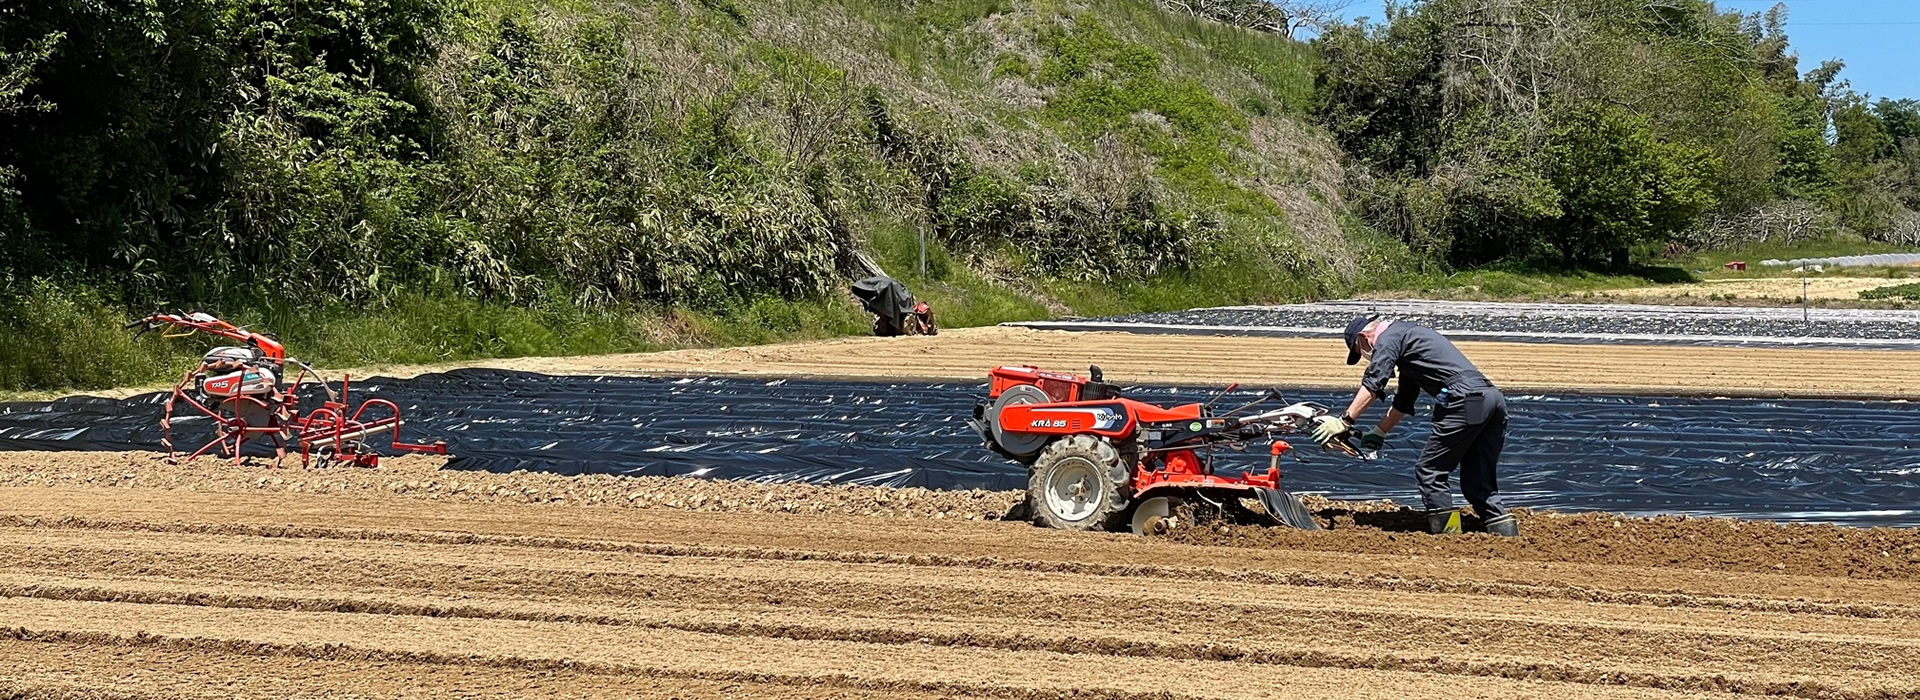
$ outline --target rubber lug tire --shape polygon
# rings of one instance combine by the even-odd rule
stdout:
[[[1119,451],[1106,440],[1091,435],[1075,435],[1052,442],[1041,451],[1030,472],[1028,499],[1035,524],[1057,529],[1075,531],[1120,531],[1129,528],[1128,514],[1131,503],[1131,489],[1127,480],[1130,475],[1121,465]],[[1091,511],[1078,519],[1070,519],[1055,512],[1048,499],[1048,483],[1056,471],[1083,465],[1092,467],[1090,484],[1100,488],[1100,497]]]

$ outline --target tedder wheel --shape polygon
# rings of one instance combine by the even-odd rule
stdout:
[[[1118,453],[1108,441],[1089,435],[1075,435],[1055,441],[1043,450],[1031,469],[1028,497],[1036,523],[1063,530],[1116,530],[1125,525],[1124,516],[1130,501],[1129,474]]]

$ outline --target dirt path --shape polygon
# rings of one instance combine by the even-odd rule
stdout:
[[[439,502],[408,496],[38,485],[0,489],[0,692],[77,697],[501,696],[1042,697],[1662,697],[1731,693],[1813,698],[1920,696],[1920,558],[1920,550],[1899,553],[1911,569],[1821,570],[1807,562],[1773,574],[1682,555],[1658,566],[1599,553],[1599,548],[1528,541],[1543,557],[1518,556],[1490,537],[1436,539],[1370,530],[1322,534],[1360,546],[1413,541],[1363,554],[1274,541],[1239,547],[1038,530],[1021,524],[889,515],[845,516],[494,502]],[[1746,526],[1752,531],[1805,540],[1821,528]],[[1782,546],[1763,535],[1752,551]]]
[[[933,337],[860,338],[755,347],[566,358],[528,358],[465,364],[554,374],[607,374],[919,379],[983,381],[988,368],[1002,364],[1032,364],[1063,371],[1083,371],[1089,364],[1100,364],[1114,382],[1213,385],[1236,381],[1252,386],[1343,388],[1356,386],[1362,368],[1346,366],[1339,340],[1066,332],[994,327],[952,330]],[[1899,351],[1637,346],[1462,342],[1461,349],[1504,388],[1516,391],[1784,397],[1902,398],[1920,394],[1920,353]],[[388,368],[382,374],[406,376],[458,366]]]
[[[440,364],[329,369],[328,375],[405,377],[464,368],[492,368],[562,375],[723,376],[981,382],[992,366],[1030,364],[1061,371],[1083,372],[1088,365],[1102,365],[1111,380],[1126,384],[1222,385],[1235,381],[1250,386],[1347,389],[1356,386],[1362,367],[1346,367],[1338,339],[1134,334],[1130,333],[1047,331],[1008,327],[952,329],[934,337],[841,339],[749,347],[552,358],[524,358]],[[1804,349],[1460,342],[1461,349],[1505,390],[1526,392],[1820,398],[1901,399],[1920,394],[1920,353],[1895,350]],[[116,399],[167,388],[160,385],[85,392]],[[14,398],[44,400],[53,396],[23,393]]]
[[[1810,299],[1858,301],[1860,292],[1887,286],[1908,283],[1908,279],[1892,279],[1885,277],[1810,277],[1804,286],[1801,277],[1782,277],[1718,279],[1694,283],[1596,291],[1595,296],[1620,298],[1643,303],[1687,297],[1762,300],[1798,303],[1804,294]]]

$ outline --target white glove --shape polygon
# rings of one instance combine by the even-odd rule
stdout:
[[[1340,416],[1324,415],[1315,418],[1312,436],[1316,442],[1324,444],[1329,442],[1350,429],[1349,424]]]

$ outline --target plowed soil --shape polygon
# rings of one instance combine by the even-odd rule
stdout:
[[[752,514],[794,514],[874,517],[877,527],[893,527],[896,520],[955,521],[1003,521],[1024,497],[1017,491],[951,491],[599,475],[568,476],[527,472],[504,474],[440,469],[445,458],[418,456],[385,460],[381,469],[276,469],[207,458],[181,465],[164,465],[158,453],[0,452],[0,487],[104,488],[270,495],[289,494],[375,497],[471,504],[515,504]],[[1920,579],[1920,529],[1856,528],[1827,525],[1788,525],[1718,518],[1632,518],[1605,514],[1521,513],[1528,536],[1517,541],[1482,537],[1436,538],[1424,536],[1425,516],[1387,501],[1340,501],[1306,495],[1305,502],[1331,534],[1217,523],[1176,533],[1174,540],[1199,545],[1344,553],[1474,557],[1482,559],[1667,567],[1697,565],[1716,570],[1883,579]],[[1479,524],[1469,515],[1468,529]]]
[[[951,330],[932,337],[860,338],[765,346],[566,358],[528,358],[464,364],[556,374],[607,374],[804,377],[871,379],[945,379],[983,382],[987,369],[1000,364],[1031,364],[1062,371],[1083,371],[1090,363],[1102,366],[1110,381],[1209,386],[1235,381],[1248,385],[1317,388],[1356,388],[1362,368],[1344,365],[1344,348],[1337,339],[1164,335],[1099,332],[1084,333],[993,327]],[[1460,342],[1461,350],[1504,389],[1515,391],[1681,395],[1887,399],[1920,395],[1920,353],[1892,350],[1800,349]],[[382,368],[382,374],[403,377],[457,366]]]
[[[273,470],[204,463],[175,468],[123,455],[14,455],[0,461],[0,697],[845,697],[870,698],[1670,697],[1745,694],[1808,698],[1920,697],[1920,539],[1910,532],[1703,520],[1529,514],[1517,541],[1472,534],[1443,539],[1401,531],[1406,517],[1386,504],[1317,504],[1330,532],[1304,533],[1245,527],[1190,529],[1173,539],[1049,531],[993,519],[1012,495],[443,472],[424,459],[377,470]],[[681,494],[661,500],[627,497],[647,490]]]

